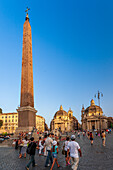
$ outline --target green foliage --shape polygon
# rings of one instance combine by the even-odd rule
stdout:
[[[2,109],[0,107],[0,113],[2,113]]]
[[[0,120],[0,128],[3,124],[3,120]]]
[[[7,136],[7,132],[3,132],[2,134],[3,136]]]

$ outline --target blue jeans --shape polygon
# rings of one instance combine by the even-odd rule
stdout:
[[[27,166],[29,169],[31,162],[33,167],[34,165],[35,167],[35,161],[34,156],[36,155],[31,155],[30,158],[30,160],[28,164],[27,165]]]
[[[51,162],[51,166],[53,162],[53,160],[52,155],[50,150],[46,150],[48,151],[48,153],[45,166],[47,166],[49,163],[49,159]]]

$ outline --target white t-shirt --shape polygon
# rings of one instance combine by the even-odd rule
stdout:
[[[23,146],[26,147],[29,141],[23,140],[24,144]]]
[[[70,157],[79,158],[78,151],[79,148],[80,150],[80,147],[78,143],[74,141],[72,141],[68,143],[68,146],[67,146],[70,151]]]
[[[65,146],[64,150],[67,151],[68,147],[67,148],[69,141],[65,141],[64,146],[65,144]]]
[[[39,147],[43,146],[42,145],[42,140],[39,140]]]
[[[47,149],[47,150],[51,150],[51,148],[53,140],[49,137],[45,140],[45,145]]]

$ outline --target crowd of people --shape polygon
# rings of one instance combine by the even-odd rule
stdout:
[[[62,154],[65,156],[66,166],[71,165],[73,170],[77,170],[77,169],[79,162],[79,155],[81,158],[82,154],[79,144],[76,141],[76,136],[79,140],[80,139],[82,135],[84,139],[85,135],[91,142],[91,145],[93,145],[94,133],[93,133],[90,131],[82,131],[84,132],[76,131],[78,132],[73,132],[73,135],[70,136],[70,135],[65,138],[61,138],[61,136],[54,135],[53,133],[46,133],[39,136],[39,140],[37,141],[36,141],[33,139],[35,138],[30,135],[32,134],[24,133],[23,132],[19,134],[19,138],[14,140],[12,145],[16,147],[14,148],[19,150],[19,159],[23,158],[22,157],[26,158],[26,154],[29,155],[29,161],[25,168],[28,170],[29,170],[30,165],[32,164],[33,167],[37,166],[37,164],[35,164],[35,153],[38,152],[39,156],[46,156],[45,167],[50,167],[50,170],[52,170],[56,162],[57,167],[61,167],[57,158],[59,151],[59,144],[62,145]],[[105,146],[106,139],[106,135],[105,131],[101,131],[100,135],[102,139],[102,145]],[[99,135],[95,133],[95,137],[97,137]],[[63,140],[63,142],[59,142]]]
[[[26,158],[26,154],[30,155],[29,156],[29,161],[25,168],[28,170],[29,170],[30,165],[32,164],[32,167],[38,166],[35,163],[35,154],[37,150],[40,157],[41,155],[46,156],[45,167],[50,167],[50,170],[52,170],[54,166],[55,162],[57,165],[57,167],[60,167],[59,162],[58,164],[57,156],[59,152],[59,139],[61,139],[61,136],[54,135],[53,133],[45,134],[44,133],[44,137],[42,137],[40,136],[38,141],[36,141],[35,142],[34,137],[30,137],[28,140],[29,136],[27,133],[22,133],[24,132],[20,133],[18,139],[15,139],[13,142],[13,147],[14,145],[16,150],[17,148],[19,151],[19,159],[23,158],[22,157]],[[80,156],[82,156],[79,144],[76,142],[75,141],[75,135],[72,135],[71,138],[71,142],[69,137],[67,137],[65,142],[63,144],[63,148],[62,148],[65,152],[66,166],[73,164],[72,165],[72,166],[74,170],[77,169],[79,160],[78,151],[80,154]],[[71,159],[71,163],[70,162]]]
[[[111,133],[111,129],[110,128],[110,132],[108,131],[104,132],[106,131],[105,130],[102,130],[101,132],[97,130],[96,132],[95,130],[95,136],[98,137],[96,136],[101,137],[102,141],[102,145],[105,146],[106,139],[106,132],[108,133],[108,134]],[[91,145],[93,145],[94,135],[92,132],[93,131],[86,131],[88,132],[84,131],[82,133],[84,138],[85,134],[89,140],[90,138]]]

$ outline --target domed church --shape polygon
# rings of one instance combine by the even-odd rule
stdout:
[[[56,112],[53,119],[52,120],[50,124],[50,127],[51,131],[56,130],[58,130],[63,133],[64,132],[69,132],[73,130],[77,130],[78,128],[78,120],[73,116],[73,112],[70,108],[68,112],[67,113],[64,109],[63,111],[63,108],[61,104],[59,111]]]
[[[81,112],[81,113],[82,129],[85,130],[92,130],[97,129],[95,130],[99,129],[97,130],[107,129],[107,117],[103,115],[103,113],[102,108],[96,105],[95,104],[94,100],[92,98],[90,106],[85,109],[83,105]]]

